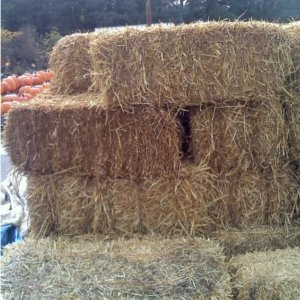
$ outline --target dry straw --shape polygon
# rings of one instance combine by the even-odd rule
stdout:
[[[198,163],[205,162],[218,173],[232,175],[258,166],[262,167],[268,164],[275,166],[282,164],[288,155],[288,129],[285,123],[283,112],[278,100],[267,104],[262,101],[258,101],[248,103],[238,102],[227,103],[222,105],[202,106],[190,109],[191,147],[191,152],[195,162]]]
[[[177,171],[180,165],[181,151],[181,124],[167,112],[162,109],[146,106],[132,107],[125,110],[118,108],[107,109],[94,104],[93,100],[89,101],[93,95],[89,94],[66,97],[61,103],[63,96],[45,94],[33,102],[27,105],[21,105],[12,110],[9,114],[6,127],[5,138],[9,154],[13,163],[23,171],[41,174],[48,174],[68,170],[73,174],[84,174],[94,176],[107,176],[113,178],[122,178],[155,177],[167,173],[173,173]],[[81,102],[79,98],[84,98]]]
[[[292,42],[292,57],[294,66],[291,73],[287,78],[288,88],[289,93],[285,95],[287,104],[286,107],[287,121],[289,125],[290,129],[290,135],[291,153],[292,158],[299,161],[300,159],[300,22],[293,22],[283,26],[283,27],[289,35]]]
[[[231,258],[234,256],[251,252],[271,250],[282,249],[289,247],[300,247],[300,224],[296,225],[298,226],[284,228],[286,227],[263,226],[251,228],[246,228],[242,230],[233,229],[233,228],[228,229],[219,231],[213,234],[212,238],[221,245],[225,254],[227,258]]]
[[[217,230],[230,227],[243,228],[265,225],[279,226],[294,223],[299,215],[299,198],[297,185],[291,187],[291,181],[287,174],[273,174],[274,178],[261,176],[257,174],[245,174],[240,177],[221,179],[205,165],[196,166],[186,165],[175,175],[164,175],[159,178],[153,179],[142,178],[135,180],[100,178],[91,178],[84,176],[69,176],[63,173],[46,176],[29,176],[28,183],[28,203],[31,220],[31,235],[38,237],[51,234],[74,235],[88,233],[94,233],[130,235],[134,233],[158,233],[164,236],[174,236],[180,234],[194,236],[209,235]]]
[[[52,233],[67,235],[73,235],[87,233],[96,233],[129,235],[133,233],[161,233],[166,236],[177,234],[197,235],[209,232],[214,229],[215,225],[208,215],[208,208],[210,200],[218,193],[213,186],[214,177],[205,166],[193,167],[189,166],[180,171],[180,175],[166,175],[152,180],[143,178],[134,181],[122,179],[95,178],[68,176],[61,174],[50,176],[29,176],[28,183],[28,203],[31,220],[31,234],[38,237]]]
[[[272,251],[259,252],[238,256],[233,259],[230,266],[234,274],[234,291],[235,299],[239,300],[250,299],[256,300],[279,299],[288,299],[295,300],[300,298],[300,248],[288,249]]]
[[[283,89],[286,75],[290,73],[292,66],[290,53],[291,43],[287,34],[282,27],[276,24],[261,22],[213,22],[199,23],[169,27],[159,27],[142,29],[130,29],[91,39],[90,48],[92,60],[92,90],[99,92],[108,105],[126,106],[140,103],[153,103],[157,105],[168,103],[179,105],[197,105],[210,102],[215,103],[235,99],[241,99],[248,100],[254,97],[268,101],[273,99],[272,95],[276,94]]]
[[[80,236],[72,239],[50,239],[34,240],[29,238],[22,242],[7,247],[1,262],[1,287],[5,299],[12,299],[29,298],[33,300],[44,299],[162,299],[206,299],[217,300],[230,299],[231,293],[230,279],[220,247],[212,242],[201,239],[168,239],[156,238],[105,241],[101,237],[93,236]]]
[[[91,65],[91,60],[89,52],[89,42],[92,37],[92,34],[77,33],[61,38],[54,47],[50,56],[49,64],[50,68],[54,71],[55,75],[51,82],[51,90],[56,93],[61,94],[77,94],[87,91],[91,84],[91,77],[90,73]]]
[[[237,173],[231,176],[220,176],[216,183],[217,187],[221,194],[219,198],[213,200],[210,204],[210,214],[211,218],[221,223],[224,228],[232,227],[241,229],[257,227],[261,225],[282,226],[286,226],[296,221],[299,217],[300,212],[299,193],[299,186],[294,176],[290,173],[288,169],[280,170],[273,170],[270,168],[263,171],[255,170]]]

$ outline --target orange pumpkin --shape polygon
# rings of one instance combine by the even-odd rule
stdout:
[[[9,92],[12,92],[16,90],[16,84],[14,79],[10,76],[8,77],[4,79],[3,78],[3,82],[6,82],[9,86]]]
[[[4,102],[8,102],[19,101],[19,96],[16,94],[8,94],[3,96],[1,101]]]
[[[33,85],[39,85],[43,83],[43,80],[38,76],[36,75],[32,77],[33,81]]]
[[[29,98],[25,96],[25,94],[21,95],[19,98],[19,102],[28,102]]]
[[[36,71],[36,76],[39,77],[42,82],[45,82],[46,80],[46,78],[45,71],[41,70],[37,72]]]
[[[27,101],[33,98],[33,95],[30,93],[26,93],[26,92],[22,94],[21,97],[26,97],[27,99]]]
[[[21,87],[25,85],[25,80],[26,76],[24,75],[22,75],[18,77],[19,85]]]
[[[39,86],[35,86],[31,88],[31,93],[34,97],[35,96],[42,92],[42,90],[43,89],[39,88]]]
[[[9,84],[6,82],[2,81],[1,84],[1,94],[5,94],[9,92],[10,88]]]
[[[33,85],[33,76],[30,74],[24,75],[26,74],[19,76],[18,79],[20,86],[29,85]]]
[[[3,102],[5,103],[1,103],[1,115],[5,114],[6,113],[10,110],[12,103],[10,102]]]
[[[14,79],[16,85],[16,89],[18,89],[20,87],[18,79],[16,75],[14,75],[10,76]]]
[[[31,91],[32,87],[27,85],[26,86],[22,86],[19,90],[19,94],[18,92],[19,95],[26,93],[30,93],[31,95]]]
[[[53,78],[54,74],[54,72],[49,69],[48,71],[47,69],[46,76],[47,80],[49,81]]]

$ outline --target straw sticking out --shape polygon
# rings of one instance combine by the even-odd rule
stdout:
[[[253,97],[268,100],[272,99],[271,96],[283,90],[286,75],[290,72],[292,65],[290,54],[290,43],[287,33],[278,25],[260,22],[215,22],[201,23],[170,27],[149,28],[141,30],[128,29],[127,31],[92,39],[90,45],[93,64],[92,79],[92,89],[101,93],[107,105],[129,106],[127,105],[151,103],[162,106],[166,103],[178,105],[198,105],[204,103],[218,103],[229,100],[242,99],[247,101]]]

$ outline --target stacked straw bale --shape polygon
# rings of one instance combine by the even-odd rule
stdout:
[[[130,107],[126,111],[119,108],[106,109],[93,104],[89,101],[79,100],[79,96],[68,97],[63,104],[61,100],[63,96],[48,95],[41,96],[38,100],[26,105],[19,106],[10,113],[6,129],[6,140],[8,140],[8,149],[12,162],[23,171],[41,174],[51,174],[67,170],[74,174],[85,174],[89,176],[107,176],[113,178],[123,178],[156,177],[166,173],[174,173],[179,169],[181,153],[181,127],[178,121],[167,112],[159,108],[146,106]]]
[[[205,165],[196,166],[192,165],[186,165],[181,168],[179,173],[175,175],[164,175],[157,179],[141,178],[137,180],[79,177],[62,174],[43,176],[28,176],[28,198],[29,212],[32,217],[31,224],[31,235],[39,237],[53,233],[67,235],[90,233],[117,234],[128,235],[132,233],[158,233],[164,236],[175,236],[179,234],[195,236],[204,235],[208,236],[215,231],[227,227],[249,228],[264,225],[283,226],[292,223],[297,217],[299,213],[295,187],[291,188],[288,182],[268,182],[262,178],[250,177],[243,177],[236,185],[229,180],[221,180]]]
[[[35,217],[31,219],[31,234],[38,237],[54,232],[66,235],[89,233],[101,233],[108,234],[112,233],[123,234],[155,232],[165,235],[184,234],[198,235],[203,232],[210,232],[215,226],[209,216],[208,208],[211,198],[215,198],[218,192],[213,185],[214,179],[206,167],[190,167],[182,168],[179,175],[165,175],[152,180],[146,178],[135,180],[100,178],[92,178],[61,175],[43,176],[29,176],[28,202],[30,214]]]
[[[66,36],[59,40],[52,50],[49,61],[50,68],[54,71],[55,75],[51,82],[51,91],[58,94],[79,94],[87,91],[91,85],[91,64],[92,64],[89,51],[90,48],[89,43],[93,35],[91,34],[76,33],[71,35]]]
[[[264,99],[268,102],[269,97],[281,91],[284,87],[286,74],[290,72],[292,65],[290,54],[291,43],[286,32],[279,25],[260,22],[209,22],[170,27],[162,27],[139,30],[132,29],[98,38],[93,38],[90,42],[90,49],[93,62],[92,83],[92,89],[102,94],[102,100],[109,105],[126,106],[138,103],[143,104],[152,103],[156,105],[174,104],[179,106],[184,105],[198,105],[204,103],[221,103],[232,100],[241,99],[247,101],[253,98]]]
[[[288,129],[285,123],[282,108],[279,102],[275,101],[266,104],[262,101],[258,101],[249,103],[238,102],[228,103],[221,105],[214,105],[206,107],[194,107],[190,112],[191,142],[191,153],[196,164],[206,162],[212,169],[221,174],[233,174],[257,167],[263,167],[266,165],[276,166],[281,164],[282,159],[288,155]]]
[[[175,239],[147,238],[140,239],[104,241],[100,237],[82,236],[78,238],[42,239],[37,241],[30,239],[8,247],[1,262],[1,284],[3,294],[6,298],[15,299],[23,298],[38,299],[158,299],[213,299],[218,300],[231,299],[231,290],[230,279],[224,259],[221,248],[213,242],[200,239],[187,239],[179,238]]]
[[[289,91],[290,92],[285,94],[288,103],[286,107],[287,121],[289,124],[290,129],[290,133],[291,155],[294,160],[300,161],[300,22],[293,22],[283,26],[289,35],[292,42],[292,50],[293,68],[287,79],[288,83]],[[298,170],[298,171],[300,175],[300,170]]]
[[[156,232],[166,235],[186,234],[191,235],[209,234],[225,227],[247,228],[264,225],[287,226],[300,216],[300,204],[298,175],[287,168],[290,162],[291,142],[297,139],[297,126],[288,121],[297,99],[287,86],[287,76],[294,72],[296,59],[291,58],[296,44],[289,30],[279,25],[260,22],[211,22],[169,27],[147,28],[141,30],[131,29],[107,34],[76,34],[64,38],[55,46],[49,64],[56,74],[50,92],[42,94],[30,104],[18,106],[10,111],[6,131],[6,140],[12,161],[20,170],[29,174],[29,205],[33,235],[38,236],[55,232],[61,234],[108,233]],[[179,117],[184,109],[188,118],[184,123]],[[184,142],[188,143],[186,154],[183,148]]]
[[[280,249],[300,247],[300,228],[298,223],[298,226],[288,227],[260,226],[261,227],[247,228],[241,230],[230,228],[230,229],[218,231],[213,234],[213,240],[221,245],[223,249],[224,253],[228,260],[235,256],[251,252],[263,251]]]
[[[234,291],[235,299],[239,300],[250,299],[256,300],[279,299],[289,299],[291,300],[300,299],[300,248],[288,249],[251,253],[235,257],[231,262],[230,267],[234,275]]]

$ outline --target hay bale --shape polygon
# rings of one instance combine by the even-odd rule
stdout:
[[[220,246],[212,242],[201,239],[162,239],[158,237],[145,239],[135,238],[127,241],[121,240],[103,241],[103,237],[80,236],[72,239],[43,239],[39,240],[27,239],[22,242],[7,247],[1,262],[1,286],[4,296],[16,299],[23,297],[33,299],[143,299],[211,299],[217,300],[230,299],[231,293],[230,280]]]
[[[283,227],[265,226],[250,228],[246,228],[242,230],[235,229],[231,228],[224,230],[218,231],[214,233],[212,239],[217,242],[222,246],[224,253],[228,259],[232,258],[234,256],[251,252],[263,251],[280,249],[284,249],[288,247],[300,247],[300,229],[299,224],[292,227],[285,228]]]
[[[257,227],[262,225],[281,226],[287,226],[294,222],[299,218],[300,208],[299,185],[294,176],[290,173],[288,168],[276,170],[270,167],[263,171],[259,170],[250,170],[238,173],[231,176],[220,176],[217,183],[218,189],[222,191],[222,196],[214,201],[210,206],[210,215],[212,219],[218,219],[225,228],[235,227],[240,229]]]
[[[187,165],[182,167],[177,175],[167,174],[155,179],[141,178],[135,180],[100,178],[92,178],[85,176],[71,176],[62,173],[44,176],[28,176],[28,198],[29,214],[31,218],[31,235],[38,237],[51,234],[74,235],[88,233],[101,233],[106,234],[129,235],[133,233],[158,233],[164,236],[172,236],[180,234],[194,236],[209,235],[217,230],[229,227],[241,228],[265,225],[283,225],[292,223],[299,215],[300,205],[296,187],[290,188],[290,182],[271,182],[254,174],[244,175],[238,180],[221,180],[205,165],[197,166]]]
[[[237,300],[246,299],[257,299],[261,300],[274,299],[288,299],[292,300],[300,298],[300,248],[288,249],[281,250],[261,252],[252,253],[234,257],[229,268],[234,272],[234,286],[236,298]]]
[[[257,101],[250,103],[235,102],[224,105],[216,105],[200,107],[190,109],[191,151],[194,160],[196,164],[206,162],[212,169],[221,174],[232,175],[249,169],[255,167],[265,167],[266,163],[275,166],[282,164],[282,160],[288,156],[288,129],[285,122],[281,105],[275,101],[271,104],[266,104],[261,101]]]
[[[77,94],[85,92],[91,87],[91,59],[89,51],[89,42],[92,37],[92,34],[78,33],[66,36],[60,39],[54,47],[51,53],[49,61],[49,66],[52,71],[54,71],[54,77],[51,81],[51,91],[58,94]]]
[[[290,136],[291,158],[298,161],[299,165],[300,157],[300,22],[293,22],[282,26],[289,35],[292,43],[292,52],[293,68],[291,72],[287,77],[287,85],[288,93],[285,93],[285,97],[286,105],[285,109],[286,111],[286,118],[289,125],[290,131]],[[300,169],[298,173],[300,176]]]
[[[172,104],[181,105],[198,105],[204,103],[218,103],[235,99],[245,99],[258,98],[267,100],[274,99],[270,97],[283,89],[285,77],[290,71],[292,64],[290,56],[290,41],[286,33],[279,25],[262,22],[200,22],[191,24],[169,27],[159,27],[140,29],[131,29],[91,40],[90,47],[93,62],[92,83],[92,89],[100,93],[104,102],[110,105],[126,106],[139,103],[152,103],[156,105]]]
[[[217,219],[213,219],[210,215],[210,208],[214,200],[219,198],[223,191],[217,189],[216,180],[216,175],[204,164],[199,166],[187,165],[183,166],[178,176],[164,176],[157,180],[149,180],[145,179],[144,184],[144,190],[142,203],[144,211],[143,219],[143,223],[148,232],[157,232],[164,235],[174,235],[181,234],[195,236],[206,235],[213,231],[220,225]]]
[[[29,214],[33,218],[30,229],[33,236],[38,237],[52,233],[67,235],[90,233],[118,234],[126,235],[134,233],[148,233],[155,232],[167,236],[178,234],[198,235],[212,231],[215,227],[214,221],[208,217],[208,206],[212,198],[218,194],[213,185],[214,177],[205,166],[197,167],[188,166],[180,170],[180,175],[164,175],[160,178],[153,179],[141,178],[134,181],[123,179],[95,178],[68,176],[62,174],[47,176],[28,176],[28,198]],[[50,208],[46,205],[41,207],[40,202],[50,203]],[[41,227],[50,229],[41,233]],[[53,218],[44,218],[50,214]]]
[[[48,174],[68,170],[73,174],[85,174],[91,176],[107,176],[113,178],[122,178],[155,177],[167,173],[173,173],[177,171],[180,165],[181,149],[181,124],[167,112],[162,109],[146,106],[131,107],[126,110],[119,108],[108,108],[99,107],[87,98],[93,96],[86,94],[67,98],[62,104],[61,100],[62,96],[44,95],[37,100],[27,105],[21,105],[10,111],[5,130],[5,138],[9,155],[13,163],[23,171],[41,174]]]
[[[295,71],[299,71],[300,69],[300,52],[299,54],[300,46],[300,32],[299,34],[300,26],[300,21],[296,21],[298,22],[293,22],[286,24],[283,25],[284,30],[287,32],[291,41],[292,55],[292,59],[294,63],[294,67],[293,70]],[[299,89],[299,85],[298,83],[298,87]]]

